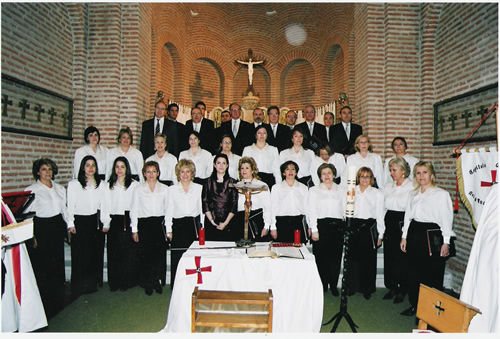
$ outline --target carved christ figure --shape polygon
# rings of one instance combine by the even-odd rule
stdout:
[[[253,61],[251,60],[253,59],[249,58],[248,62],[244,61],[236,60],[238,63],[243,64],[248,66],[248,73],[249,85],[251,86],[253,82],[253,65],[263,63],[263,60],[257,61]]]

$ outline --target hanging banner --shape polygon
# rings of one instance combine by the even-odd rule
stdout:
[[[457,160],[457,176],[458,180],[460,197],[462,201],[471,215],[473,222],[474,228],[476,228],[488,195],[493,184],[497,183],[498,157],[498,151],[496,146],[483,148],[462,150],[461,155]]]

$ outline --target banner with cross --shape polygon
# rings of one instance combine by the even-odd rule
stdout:
[[[497,183],[498,157],[498,150],[495,146],[482,148],[462,150],[461,155],[457,160],[457,174],[460,198],[471,215],[473,222],[474,228],[476,228],[488,195],[492,186]]]

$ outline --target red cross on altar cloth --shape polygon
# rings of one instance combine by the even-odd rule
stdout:
[[[186,275],[189,275],[197,273],[197,284],[201,284],[203,283],[202,278],[202,272],[211,272],[212,270],[212,266],[203,267],[199,267],[201,266],[201,258],[200,256],[196,256],[194,257],[195,261],[196,269],[186,269]]]

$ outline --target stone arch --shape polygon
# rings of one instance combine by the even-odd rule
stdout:
[[[310,104],[317,105],[318,89],[316,81],[316,72],[312,63],[305,59],[301,58],[297,58],[289,62],[283,69],[280,78],[281,89],[280,98],[280,106],[287,106],[300,111],[305,105]]]
[[[212,59],[207,57],[200,57],[193,61],[190,65],[188,84],[189,98],[188,104],[193,105],[198,101],[204,101],[210,111],[210,107],[222,106],[224,105],[225,75],[220,65]]]

